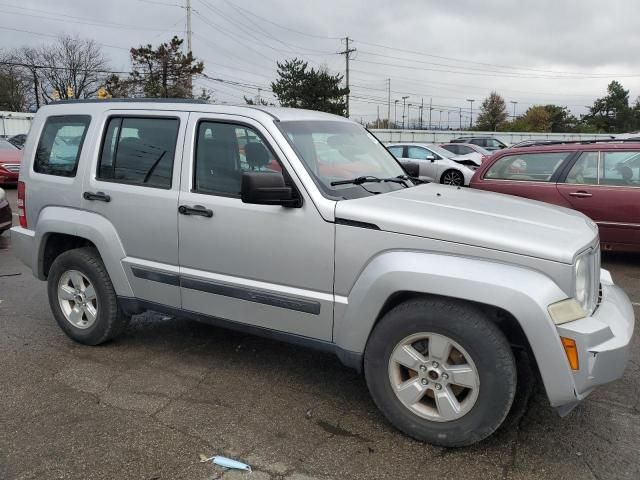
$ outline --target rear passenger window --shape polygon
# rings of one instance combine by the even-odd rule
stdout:
[[[205,121],[199,124],[195,160],[194,191],[201,193],[217,194],[227,196],[240,196],[242,173],[246,171],[259,172],[276,172],[281,171],[281,167],[269,149],[258,134],[250,127],[231,124]]]
[[[179,119],[165,118],[111,117],[107,125],[98,167],[98,173],[97,178],[101,180],[167,189],[171,188],[171,184],[176,145],[179,127]]]
[[[511,155],[505,156],[496,161],[488,170],[483,178],[488,179],[516,180],[527,181],[549,182],[552,176],[565,160],[573,152],[557,152],[555,153],[538,153]]]
[[[49,117],[46,121],[37,148],[33,167],[35,172],[52,175],[74,177],[76,173],[79,159],[87,128],[90,122],[90,116],[71,115]]]
[[[605,185],[630,186],[640,186],[640,152],[602,152],[602,163],[600,175],[600,184]]]
[[[566,183],[573,184],[598,184],[598,170],[599,152],[584,152],[572,167],[567,176]]]

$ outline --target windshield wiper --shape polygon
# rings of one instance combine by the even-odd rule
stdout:
[[[350,184],[357,185],[361,185],[365,183],[381,183],[388,182],[401,184],[407,187],[406,179],[402,178],[401,176],[397,177],[385,178],[380,178],[373,176],[362,176],[351,179],[335,181],[331,182],[331,186],[345,185]]]

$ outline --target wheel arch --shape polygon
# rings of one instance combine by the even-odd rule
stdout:
[[[127,256],[114,226],[104,217],[96,213],[62,207],[47,207],[41,211],[37,223],[35,235],[35,260],[32,265],[34,272],[39,279],[46,280],[51,265],[57,256],[64,252],[72,249],[90,246],[96,248],[112,281],[117,294],[122,296],[133,297],[133,292],[126,275],[121,260]]]
[[[382,254],[371,261],[361,274],[349,293],[345,308],[337,309],[334,327],[334,343],[344,350],[363,353],[370,335],[377,323],[394,306],[417,296],[429,296],[465,302],[482,309],[490,319],[496,322],[511,343],[531,351],[552,404],[556,404],[574,400],[573,380],[557,330],[547,313],[547,306],[566,298],[566,294],[548,277],[540,272],[514,265],[503,264],[482,259],[422,252],[395,251]]]

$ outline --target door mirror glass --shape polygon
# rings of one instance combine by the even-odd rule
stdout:
[[[243,203],[269,205],[279,205],[287,207],[300,207],[302,202],[296,197],[292,188],[286,185],[283,175],[279,172],[268,173],[264,172],[244,172],[242,175],[241,188],[241,198]]]

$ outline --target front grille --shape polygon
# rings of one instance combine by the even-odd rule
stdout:
[[[20,168],[20,164],[2,164],[3,167],[10,172],[15,173],[19,173]]]

